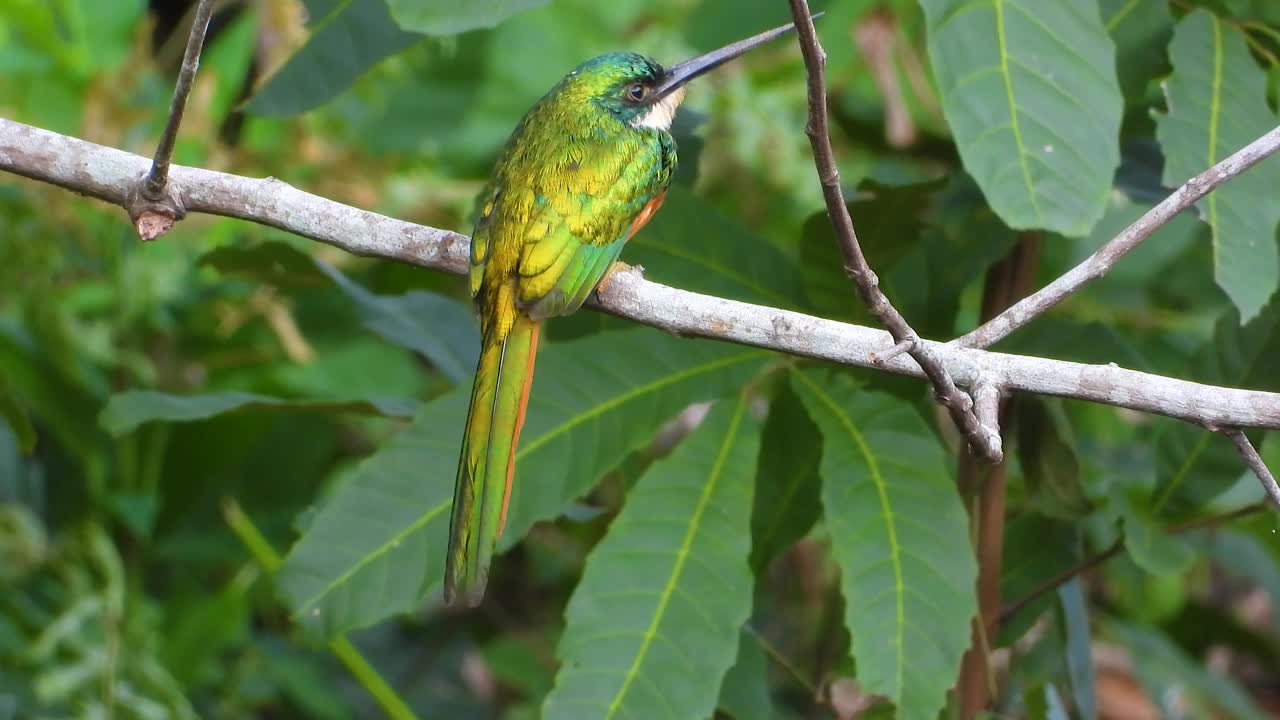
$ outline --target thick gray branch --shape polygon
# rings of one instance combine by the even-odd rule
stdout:
[[[1208,427],[1259,427],[1280,429],[1280,394],[1212,386],[1124,369],[1114,365],[1092,365],[969,349],[924,340],[959,385],[970,388],[983,382],[1006,391],[1022,391],[1091,401],[1184,419]],[[324,242],[356,254],[386,258],[460,274],[467,268],[468,237],[457,233],[404,222],[323,199],[273,179],[256,179],[173,165],[169,182],[190,211],[245,219]],[[678,334],[712,338],[845,364],[880,369],[921,378],[925,376],[910,356],[899,356],[881,364],[872,363],[871,354],[892,344],[886,331],[689,292],[647,281],[634,269],[621,269],[608,276],[594,303],[607,312]],[[0,169],[49,183],[122,206],[129,191],[148,170],[149,159],[0,118]]]

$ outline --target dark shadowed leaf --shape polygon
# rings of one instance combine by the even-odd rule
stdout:
[[[1172,33],[1173,23],[1167,3],[1141,0],[1100,0],[1100,7],[1104,24],[1116,47],[1116,64],[1121,89],[1127,99],[1140,99],[1145,95],[1149,81],[1167,68],[1165,50]]]
[[[1178,24],[1168,51],[1175,71],[1165,84],[1168,112],[1157,116],[1157,136],[1165,155],[1163,183],[1174,188],[1274,128],[1278,119],[1266,103],[1266,77],[1251,56],[1241,31],[1204,9],[1184,17]],[[1280,217],[1280,203],[1274,202],[1274,189],[1280,185],[1280,161],[1266,160],[1207,196],[1197,204],[1202,219],[1213,231],[1214,278],[1240,311],[1242,321],[1249,321],[1261,310],[1280,283],[1280,254],[1277,249],[1276,232]]]
[[[356,79],[385,58],[409,47],[422,39],[422,35],[402,30],[391,16],[385,0],[345,0],[334,3],[313,1],[308,8],[312,13],[311,34],[306,43],[255,94],[246,106],[248,112],[261,115],[286,116],[303,112],[328,102],[352,84]]]
[[[371,293],[329,265],[317,260],[316,265],[356,304],[358,313],[364,326],[386,340],[422,354],[454,382],[460,382],[472,374],[479,353],[480,335],[473,311],[467,304],[429,291],[416,290],[397,296],[382,296]]]
[[[817,519],[821,510],[819,501],[820,479],[818,468],[822,450],[822,436],[788,383],[781,383],[772,401],[764,427],[756,478],[755,499],[752,515],[752,540],[751,565],[758,574],[773,558],[807,533]]]
[[[1087,515],[1092,509],[1092,505],[1086,496],[1080,478],[1080,465],[1075,448],[1069,421],[1057,400],[1024,395],[1016,398],[1016,428],[1017,450],[1027,487],[1027,501],[1035,510],[1049,516],[1069,520]]]
[[[786,308],[802,307],[805,290],[804,281],[796,264],[760,235],[719,211],[684,188],[677,186],[669,190],[662,208],[644,229],[628,242],[622,256],[623,261],[644,266],[648,279],[685,289],[751,302]]]
[[[761,352],[716,343],[681,340],[650,330],[611,333],[547,347],[541,352],[517,459],[517,471],[503,543],[506,547],[521,539],[533,523],[556,516],[635,450],[645,445],[662,425],[690,403],[731,393],[758,371],[769,356]],[[462,425],[470,390],[462,387],[424,406],[408,429],[359,466],[345,486],[323,506],[287,557],[279,577],[283,593],[299,619],[329,634],[368,624],[415,607],[439,590]]]
[[[543,706],[543,718],[661,718],[701,720],[714,711],[721,679],[735,662],[742,625],[752,610],[752,576],[748,565],[750,502],[761,427],[751,416],[747,397],[719,402],[696,431],[666,459],[651,466],[628,495],[622,511],[591,555],[565,612],[566,627],[556,653],[562,664],[554,688]]]
[[[311,257],[300,249],[290,244],[277,241],[268,241],[246,246],[220,246],[204,254],[198,261],[199,265],[213,268],[223,274],[248,278],[277,287],[292,288],[323,286],[330,282]]]
[[[546,4],[549,0],[469,0],[463,3],[452,0],[386,0],[395,21],[405,30],[430,35],[453,35],[477,29],[492,27],[515,14]]]
[[[881,277],[887,293],[895,297],[894,289],[888,279],[899,262],[915,248],[925,228],[925,219],[934,198],[945,185],[945,180],[895,186],[882,184],[873,180],[866,180],[859,185],[856,199],[848,204],[861,247],[870,265]],[[823,210],[809,217],[803,227],[800,253],[805,287],[811,306],[826,314],[848,317],[852,314],[865,318],[866,313],[844,268],[845,264],[827,212]]]
[[[831,533],[833,554],[841,570],[841,587],[847,602],[845,622],[850,630],[859,683],[865,691],[882,695],[896,703],[899,717],[909,720],[931,720],[944,705],[946,690],[951,687],[970,639],[969,622],[976,610],[974,584],[977,571],[969,541],[966,515],[951,478],[947,455],[933,432],[910,406],[882,393],[859,392],[847,377],[814,370],[791,373],[794,388],[823,434],[822,501]]]
[[[1079,529],[1063,522],[1035,514],[1027,513],[1012,517],[1006,525],[1001,572],[1001,596],[1006,604],[1017,602],[1058,574],[1068,569],[1080,559],[1081,533]],[[1027,604],[1003,623],[996,646],[1007,646],[1018,640],[1053,603],[1053,593],[1042,593],[1038,598]]]
[[[151,391],[130,390],[111,396],[99,419],[102,427],[115,436],[125,434],[146,423],[155,421],[188,422],[206,419],[223,413],[262,410],[302,411],[326,413],[350,413],[388,417],[412,417],[416,403],[410,400],[392,398],[343,400],[295,400],[237,391],[187,396]]]

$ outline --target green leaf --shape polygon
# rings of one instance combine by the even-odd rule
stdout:
[[[737,659],[724,677],[716,707],[719,712],[727,714],[734,720],[772,720],[776,715],[770,695],[767,659],[756,636],[744,629],[739,635]]]
[[[0,379],[0,420],[5,421],[12,432],[19,452],[27,455],[35,448],[36,440],[36,432],[25,412],[15,399],[8,391],[2,379]]]
[[[1026,395],[1016,398],[1015,423],[1018,455],[1027,487],[1027,501],[1029,506],[1046,515],[1067,520],[1079,518],[1090,513],[1093,505],[1086,496],[1080,480],[1080,467],[1069,423],[1059,401]]]
[[[1142,99],[1152,78],[1167,68],[1165,48],[1172,33],[1173,23],[1167,2],[1144,0],[1099,0],[1103,22],[1116,47],[1116,62],[1120,86],[1126,98]]]
[[[1195,558],[1194,552],[1184,539],[1168,533],[1143,503],[1129,501],[1118,491],[1113,494],[1111,512],[1123,522],[1126,551],[1144,571],[1157,576],[1178,574],[1187,570]]]
[[[888,281],[896,264],[918,244],[926,225],[922,213],[945,183],[945,180],[895,186],[881,184],[873,180],[866,180],[858,185],[858,198],[847,206],[857,228],[859,242],[872,268],[885,279],[886,292],[894,296],[894,289]],[[843,268],[845,264],[827,213],[823,210],[811,215],[803,226],[800,251],[805,289],[812,305],[823,313],[847,317],[854,312],[859,318],[868,316]]]
[[[546,4],[547,0],[469,0],[463,3],[452,0],[386,0],[392,15],[401,28],[413,32],[431,35],[453,35],[481,28],[492,27],[520,12]]]
[[[387,57],[407,48],[422,40],[422,35],[402,30],[388,11],[386,0],[341,0],[333,3],[312,1],[311,6],[313,13],[322,6],[330,12],[316,18],[308,41],[255,94],[246,106],[247,113],[270,116],[290,116],[321,106],[338,95],[369,69]]]
[[[1000,581],[1001,597],[1008,603],[1018,601],[1080,560],[1080,530],[1067,523],[1027,512],[1010,518],[1006,525]],[[1019,639],[1053,603],[1053,595],[1045,592],[1002,623],[1000,637],[994,642],[997,647],[1009,646]]]
[[[1092,656],[1092,647],[1088,611],[1088,602],[1082,580],[1077,576],[1058,588],[1057,593],[1064,628],[1066,661],[1077,716],[1083,720],[1094,720],[1097,716],[1096,684]]]
[[[397,296],[382,296],[371,293],[329,265],[316,259],[316,264],[355,304],[362,322],[366,328],[388,341],[422,354],[455,383],[461,382],[473,373],[479,352],[480,336],[472,309],[464,303],[428,291],[416,290]]]
[[[1200,508],[1227,489],[1246,471],[1232,442],[1224,436],[1179,421],[1162,419],[1157,422],[1157,483],[1149,504],[1154,515],[1180,517]],[[1233,309],[1225,312],[1215,325],[1213,338],[1202,345],[1193,362],[1194,379],[1210,384],[1280,392],[1280,373],[1276,373],[1274,359],[1280,356],[1280,302],[1274,302],[1242,328],[1239,313]]]
[[[330,282],[312,257],[293,245],[278,241],[267,241],[244,246],[222,246],[214,248],[201,256],[196,263],[200,266],[213,268],[223,275],[233,275],[284,288],[299,288],[325,286]]]
[[[1113,621],[1106,625],[1107,631],[1127,647],[1131,655],[1142,660],[1134,664],[1134,669],[1159,717],[1214,717],[1217,710],[1225,711],[1225,716],[1240,720],[1262,720],[1267,717],[1233,678],[1213,672],[1194,659],[1162,633],[1141,625]]]
[[[146,423],[155,421],[186,422],[201,420],[225,413],[259,410],[281,410],[329,413],[342,412],[389,417],[410,417],[414,408],[413,401],[390,398],[347,400],[293,400],[243,392],[229,392],[184,396],[152,391],[130,390],[111,396],[99,417],[100,425],[114,436],[123,435]]]
[[[926,16],[930,62],[941,94],[944,114],[954,134],[966,170],[975,178],[995,211],[1011,228],[1046,229],[1072,236],[1085,235],[1102,214],[1119,160],[1119,135],[1122,101],[1115,70],[1115,49],[1101,21],[1096,0],[1065,0],[1049,3],[1026,0],[920,0]]]
[[[866,692],[883,695],[896,703],[901,719],[932,720],[945,703],[945,693],[954,683],[960,660],[970,641],[970,622],[976,611],[975,583],[977,571],[969,542],[966,515],[950,476],[947,453],[911,406],[879,393],[858,392],[848,377],[809,370],[792,373],[793,385],[823,435],[822,500],[833,541],[832,552],[841,570],[841,587],[847,601],[846,623],[851,633],[859,683]]]
[[[803,306],[805,291],[804,280],[796,264],[768,241],[733,219],[724,215],[687,189],[678,186],[669,189],[662,210],[628,243],[620,259],[644,267],[648,278],[661,283],[708,294],[777,307],[790,308]]]
[[[1276,116],[1266,104],[1266,75],[1253,60],[1241,32],[1208,11],[1197,10],[1178,22],[1169,50],[1174,71],[1164,85],[1169,112],[1156,115],[1158,139],[1166,158],[1162,179],[1166,186],[1174,187],[1210,167],[1276,126]],[[1214,278],[1247,321],[1256,316],[1280,284],[1280,255],[1277,251],[1276,231],[1280,218],[1280,204],[1274,202],[1274,189],[1280,185],[1280,162],[1264,161],[1197,202],[1201,218],[1212,229],[1214,253]]]
[[[517,459],[517,474],[503,543],[516,543],[534,522],[555,517],[636,449],[644,446],[664,423],[689,404],[731,393],[761,368],[767,354],[722,344],[677,339],[649,329],[611,333],[560,344],[550,343],[541,352]],[[460,439],[471,389],[460,388],[424,406],[407,429],[359,466],[345,486],[315,515],[308,530],[292,548],[278,577],[282,591],[299,618],[315,625],[327,635],[370,624],[417,606],[440,584]]]
[[[757,575],[777,555],[806,534],[817,520],[821,510],[819,502],[820,482],[818,466],[822,450],[822,436],[787,382],[777,387],[764,428],[756,479],[755,500],[752,512],[752,541],[751,564]]]
[[[589,557],[582,578],[566,608],[566,628],[556,652],[562,664],[553,689],[543,705],[543,718],[658,718],[702,720],[714,711],[721,679],[736,660],[741,627],[751,612],[753,580],[747,563],[750,544],[749,521],[755,461],[758,452],[760,427],[751,417],[747,396],[715,405],[701,426],[666,459],[652,465],[628,495],[622,511]]]

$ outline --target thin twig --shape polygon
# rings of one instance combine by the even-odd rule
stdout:
[[[205,37],[214,7],[214,0],[199,0],[166,121],[153,161],[151,169],[146,179],[146,190],[149,195],[157,197],[162,193],[167,182],[171,158],[176,142],[178,131],[184,115],[186,103],[194,82]]]
[[[310,194],[274,178],[259,179],[176,165],[172,166],[168,189],[193,212],[243,219],[322,242],[357,255],[387,259],[454,274],[467,272],[470,238],[458,233],[398,220]],[[882,330],[682,290],[646,280],[639,270],[617,264],[590,304],[609,313],[679,335],[710,338],[811,358],[916,377],[924,376],[918,364],[902,357],[880,364],[870,362],[869,354],[892,344],[889,334]],[[985,379],[1010,393],[1024,392],[1078,399],[1177,418],[1203,426],[1280,429],[1280,394],[1208,385],[1127,369],[1114,364],[1096,365],[955,347],[921,339],[960,384],[971,387]],[[0,170],[45,182],[124,207],[150,163],[148,158],[0,118]]]
[[[927,344],[918,341],[919,337],[880,289],[877,276],[864,257],[841,189],[828,129],[824,72],[826,54],[818,41],[807,0],[789,0],[808,76],[809,117],[806,131],[812,146],[816,165],[830,219],[846,265],[846,271],[855,284],[862,300],[877,319],[890,333],[895,343],[910,345],[907,350],[920,366],[934,387],[938,401],[944,405],[975,453],[989,462],[998,462],[1003,458],[998,432],[981,424],[974,413],[972,399],[958,388],[944,366]]]
[[[1207,170],[1192,178],[1078,265],[1040,290],[1017,303],[1001,314],[972,331],[952,341],[950,345],[969,348],[987,348],[1061,302],[1086,284],[1104,275],[1125,255],[1178,214],[1212,191],[1280,149],[1280,127],[1277,127]]]
[[[1274,504],[1280,507],[1280,486],[1261,458],[1257,450],[1243,432],[1237,428],[1231,428],[1220,431],[1235,443],[1244,461],[1259,480],[1264,490]]]
[[[1018,599],[1007,604],[1002,608],[1000,616],[1003,623],[1031,603],[1081,574],[1116,556],[1125,548],[1125,540],[1122,536],[1104,550],[1089,557],[1044,581]],[[1225,513],[1192,520],[1170,527],[1165,533],[1174,534],[1210,527],[1217,527],[1237,519],[1265,509],[1265,503],[1254,503]]]
[[[179,195],[170,191],[168,184],[171,159],[188,97],[193,85],[206,32],[213,10],[214,0],[199,0],[164,128],[149,170],[138,182],[125,207],[140,238],[144,241],[151,241],[167,233],[187,212]]]

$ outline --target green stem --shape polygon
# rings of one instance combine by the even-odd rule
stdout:
[[[374,699],[388,717],[394,720],[417,720],[417,716],[396,692],[348,639],[340,633],[329,642],[330,650]],[[272,576],[278,570],[282,562],[279,555],[235,500],[227,497],[223,503],[224,518],[231,529],[263,568]]]

